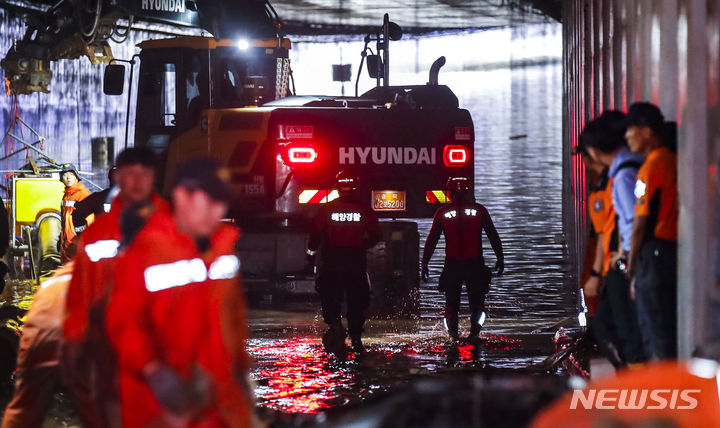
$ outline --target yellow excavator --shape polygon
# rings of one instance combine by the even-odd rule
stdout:
[[[314,294],[314,280],[305,273],[305,250],[309,221],[320,206],[336,197],[332,180],[339,170],[350,170],[361,178],[358,194],[383,220],[384,242],[369,259],[373,293],[385,312],[393,314],[417,311],[419,236],[416,222],[402,219],[431,218],[438,205],[449,201],[443,189],[448,178],[461,175],[474,179],[474,126],[469,112],[459,107],[458,99],[448,87],[438,83],[438,73],[445,60],[442,56],[431,66],[427,85],[390,86],[390,42],[402,38],[402,30],[385,15],[382,24],[366,35],[359,77],[364,63],[378,86],[357,96],[294,96],[289,56],[291,42],[279,34],[281,27],[272,7],[265,1],[218,2],[214,1],[174,1],[66,0],[48,11],[43,24],[12,48],[2,63],[14,91],[47,90],[47,61],[68,53],[88,55],[105,62],[104,93],[119,96],[137,71],[137,91],[131,88],[128,100],[136,93],[134,145],[153,148],[164,161],[160,184],[166,186],[179,163],[195,155],[209,155],[222,161],[231,172],[235,193],[230,215],[245,230],[241,250],[244,279],[252,300],[275,301],[289,295]],[[129,27],[120,28],[116,21],[122,16],[127,24],[141,20],[203,28],[218,37],[180,37],[140,42],[139,70],[136,59],[111,60],[103,38],[124,36]],[[59,29],[59,44],[47,40],[48,22],[65,22]],[[79,18],[70,13],[79,2],[83,4]],[[34,47],[47,54],[30,57]],[[63,51],[59,46],[81,47]],[[374,41],[375,51],[367,48]]]

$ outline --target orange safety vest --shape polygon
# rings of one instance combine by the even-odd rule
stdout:
[[[123,426],[130,428],[138,428],[161,422],[166,413],[140,374],[149,362],[157,361],[172,369],[185,381],[191,379],[193,370],[199,367],[211,378],[214,400],[189,427],[249,427],[251,411],[247,395],[237,378],[250,369],[250,360],[246,350],[247,322],[244,294],[238,277],[239,261],[234,252],[239,233],[235,227],[222,225],[211,238],[209,250],[201,255],[194,240],[180,232],[172,215],[156,213],[137,236],[135,241],[119,259],[115,275],[116,286],[113,290],[107,312],[107,330],[119,359]]]
[[[595,231],[602,240],[603,247],[603,263],[602,276],[606,275],[609,269],[610,257],[610,238],[615,227],[615,219],[616,215],[613,207],[612,194],[612,186],[613,180],[611,177],[602,189],[592,192],[589,198],[589,208],[591,221]]]
[[[73,255],[68,252],[73,240],[76,236],[75,228],[72,219],[72,213],[74,210],[75,203],[81,201],[91,194],[82,182],[78,182],[74,185],[65,189],[61,207],[62,228],[61,235],[61,257],[63,262],[67,262]]]
[[[676,242],[678,237],[678,227],[679,205],[677,186],[677,156],[665,147],[654,149],[648,156],[646,162],[639,168],[635,190],[636,201],[635,210],[635,216],[649,216],[651,237]]]

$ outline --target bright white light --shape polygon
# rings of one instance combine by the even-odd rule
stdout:
[[[249,47],[250,46],[248,40],[243,39],[239,39],[236,43],[237,48],[241,50],[247,50]]]
[[[486,319],[486,315],[484,311],[483,311],[478,321],[478,324],[481,326],[483,326]]]
[[[582,327],[586,327],[587,326],[587,322],[585,313],[584,312],[580,312],[578,316],[579,325]]]

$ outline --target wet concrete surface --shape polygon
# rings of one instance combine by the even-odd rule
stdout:
[[[259,407],[284,414],[312,414],[344,406],[352,406],[430,375],[465,371],[469,374],[501,370],[563,374],[563,369],[542,365],[554,350],[552,338],[559,326],[578,326],[577,296],[568,274],[561,216],[561,64],[550,65],[480,72],[445,73],[443,77],[458,96],[461,105],[472,113],[476,129],[476,197],[491,213],[504,245],[506,270],[502,278],[494,278],[486,301],[488,318],[479,340],[454,343],[446,337],[442,320],[444,296],[437,291],[437,281],[442,269],[444,251],[442,239],[430,264],[431,282],[420,287],[420,315],[418,319],[368,320],[365,338],[367,353],[359,356],[349,353],[338,358],[324,353],[320,337],[326,327],[319,313],[319,302],[311,298],[290,311],[255,310],[250,312],[251,336],[249,350],[257,365],[253,372]],[[461,332],[470,330],[465,296],[463,296]],[[422,245],[430,227],[430,220],[420,220],[419,225]],[[487,265],[494,266],[495,259],[486,240],[485,251]]]

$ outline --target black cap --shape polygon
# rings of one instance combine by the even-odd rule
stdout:
[[[588,155],[586,145],[583,140],[579,140],[578,144],[572,149],[571,153],[574,155],[579,154],[584,155]]]
[[[625,115],[618,111],[610,110],[604,112],[599,116],[586,124],[580,134],[578,147],[574,149],[573,154],[578,153],[586,153],[590,147],[605,153],[610,153],[616,150],[620,147],[626,144],[624,137],[625,131]]]
[[[65,163],[67,164],[62,164],[61,167],[60,177],[62,180],[62,175],[67,172],[73,172],[76,177],[81,182],[81,178],[79,173],[77,169],[74,164],[69,163]]]
[[[232,194],[230,182],[230,172],[225,168],[223,168],[217,160],[207,157],[195,157],[185,162],[179,166],[175,176],[174,187],[183,187],[192,190],[200,190],[204,192],[213,199],[217,201],[228,202],[232,199]]]
[[[150,149],[146,147],[132,147],[127,149],[126,149],[119,153],[115,161],[115,167],[119,169],[127,166],[136,165],[140,165],[147,168],[156,169],[158,163],[156,154]]]
[[[646,126],[651,128],[656,134],[662,134],[664,121],[664,118],[659,108],[651,103],[645,102],[640,102],[630,105],[626,119],[626,124],[628,127],[633,126]]]

